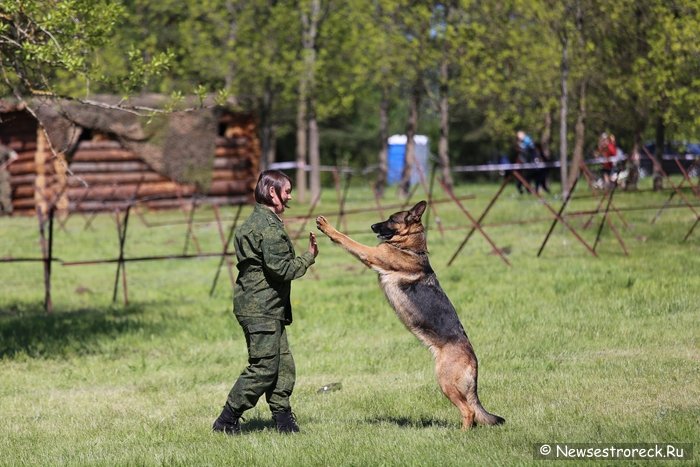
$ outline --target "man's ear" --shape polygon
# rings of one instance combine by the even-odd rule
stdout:
[[[421,201],[415,205],[409,212],[410,217],[415,221],[419,221],[424,213],[427,206],[427,204],[425,201]]]

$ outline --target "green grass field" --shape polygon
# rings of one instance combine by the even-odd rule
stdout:
[[[506,252],[513,267],[506,266],[477,232],[450,268],[446,264],[470,227],[464,214],[451,202],[436,205],[443,233],[434,228],[435,212],[430,213],[429,245],[432,265],[459,314],[480,360],[479,394],[486,409],[507,419],[503,426],[461,431],[459,414],[437,387],[430,353],[397,320],[378,287],[375,275],[320,234],[320,254],[311,272],[293,284],[294,324],[288,329],[299,376],[292,404],[303,432],[295,437],[276,434],[264,400],[245,415],[242,438],[212,434],[211,429],[230,387],[246,363],[245,341],[231,313],[231,286],[224,267],[213,297],[208,296],[219,259],[215,258],[128,263],[128,305],[111,302],[116,265],[53,266],[53,314],[43,312],[43,271],[40,263],[0,263],[0,465],[528,465],[548,462],[534,459],[535,443],[695,443],[700,437],[700,273],[700,227],[685,243],[682,239],[695,220],[694,213],[674,202],[653,225],[654,209],[625,210],[611,216],[630,254],[626,256],[608,226],[603,229],[596,259],[564,228],[558,225],[541,258],[536,255],[552,216],[533,196],[518,196],[510,185],[485,221],[485,232]],[[119,248],[113,217],[99,215],[87,231],[84,218],[76,214],[55,231],[54,255],[65,261],[116,258]],[[181,254],[185,245],[186,214],[179,212],[145,212],[149,226],[136,216],[131,216],[125,256]],[[40,256],[35,218],[0,218],[0,256]],[[476,218],[498,187],[484,183],[459,185],[457,195],[475,195],[463,203]],[[379,213],[352,214],[341,228],[363,243],[376,243],[368,225],[379,220]],[[615,194],[614,205],[620,209],[662,205],[670,194],[648,192]],[[193,229],[203,252],[222,250],[216,223],[198,222]],[[375,205],[369,189],[358,185],[349,191],[347,210]],[[338,224],[336,191],[328,188],[317,211]],[[586,215],[567,219],[592,246],[602,216],[585,229]],[[592,209],[599,203],[583,189],[568,211]],[[339,391],[317,394],[321,385],[341,382]],[[295,204],[286,217],[304,215],[309,207]],[[200,210],[196,219],[213,219],[212,211]],[[290,221],[287,230],[295,233],[302,224]],[[390,190],[383,203],[399,203]],[[223,216],[231,220],[236,208],[225,208]]]

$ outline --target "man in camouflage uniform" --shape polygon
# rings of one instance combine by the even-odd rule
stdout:
[[[260,174],[255,193],[256,205],[252,214],[237,230],[235,235],[238,275],[234,290],[234,313],[244,332],[248,351],[248,365],[232,387],[223,410],[213,425],[213,430],[230,434],[239,434],[241,430],[239,420],[244,411],[254,407],[261,396],[265,395],[278,431],[285,433],[299,432],[290,404],[290,399],[295,383],[295,364],[288,345],[286,327],[292,323],[292,311],[290,298],[291,281],[302,276],[314,262],[318,251],[314,234],[310,233],[308,251],[296,257],[293,246],[278,215],[284,211],[291,196],[291,182],[287,176],[277,171],[267,171]]]
[[[12,211],[12,206],[10,177],[10,173],[8,169],[9,164],[13,162],[17,157],[16,152],[4,145],[0,144],[0,214],[10,214]]]

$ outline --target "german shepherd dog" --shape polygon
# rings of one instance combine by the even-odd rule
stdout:
[[[460,410],[462,418],[462,429],[469,429],[476,424],[493,425],[504,423],[504,419],[485,410],[477,394],[477,377],[478,367],[476,355],[453,306],[441,287],[429,262],[424,228],[420,220],[427,206],[426,201],[421,201],[408,211],[402,211],[392,214],[388,220],[372,225],[371,229],[382,242],[376,246],[366,246],[337,231],[322,215],[316,218],[317,227],[333,241],[378,273],[379,284],[402,323],[431,350],[435,360],[437,378],[443,394]]]

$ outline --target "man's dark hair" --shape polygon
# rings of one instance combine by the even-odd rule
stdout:
[[[270,194],[270,187],[274,187],[275,191],[280,199],[282,199],[282,189],[287,181],[291,184],[291,180],[287,175],[280,171],[276,170],[268,170],[260,173],[255,190],[255,198],[256,202],[269,206],[274,206]]]

